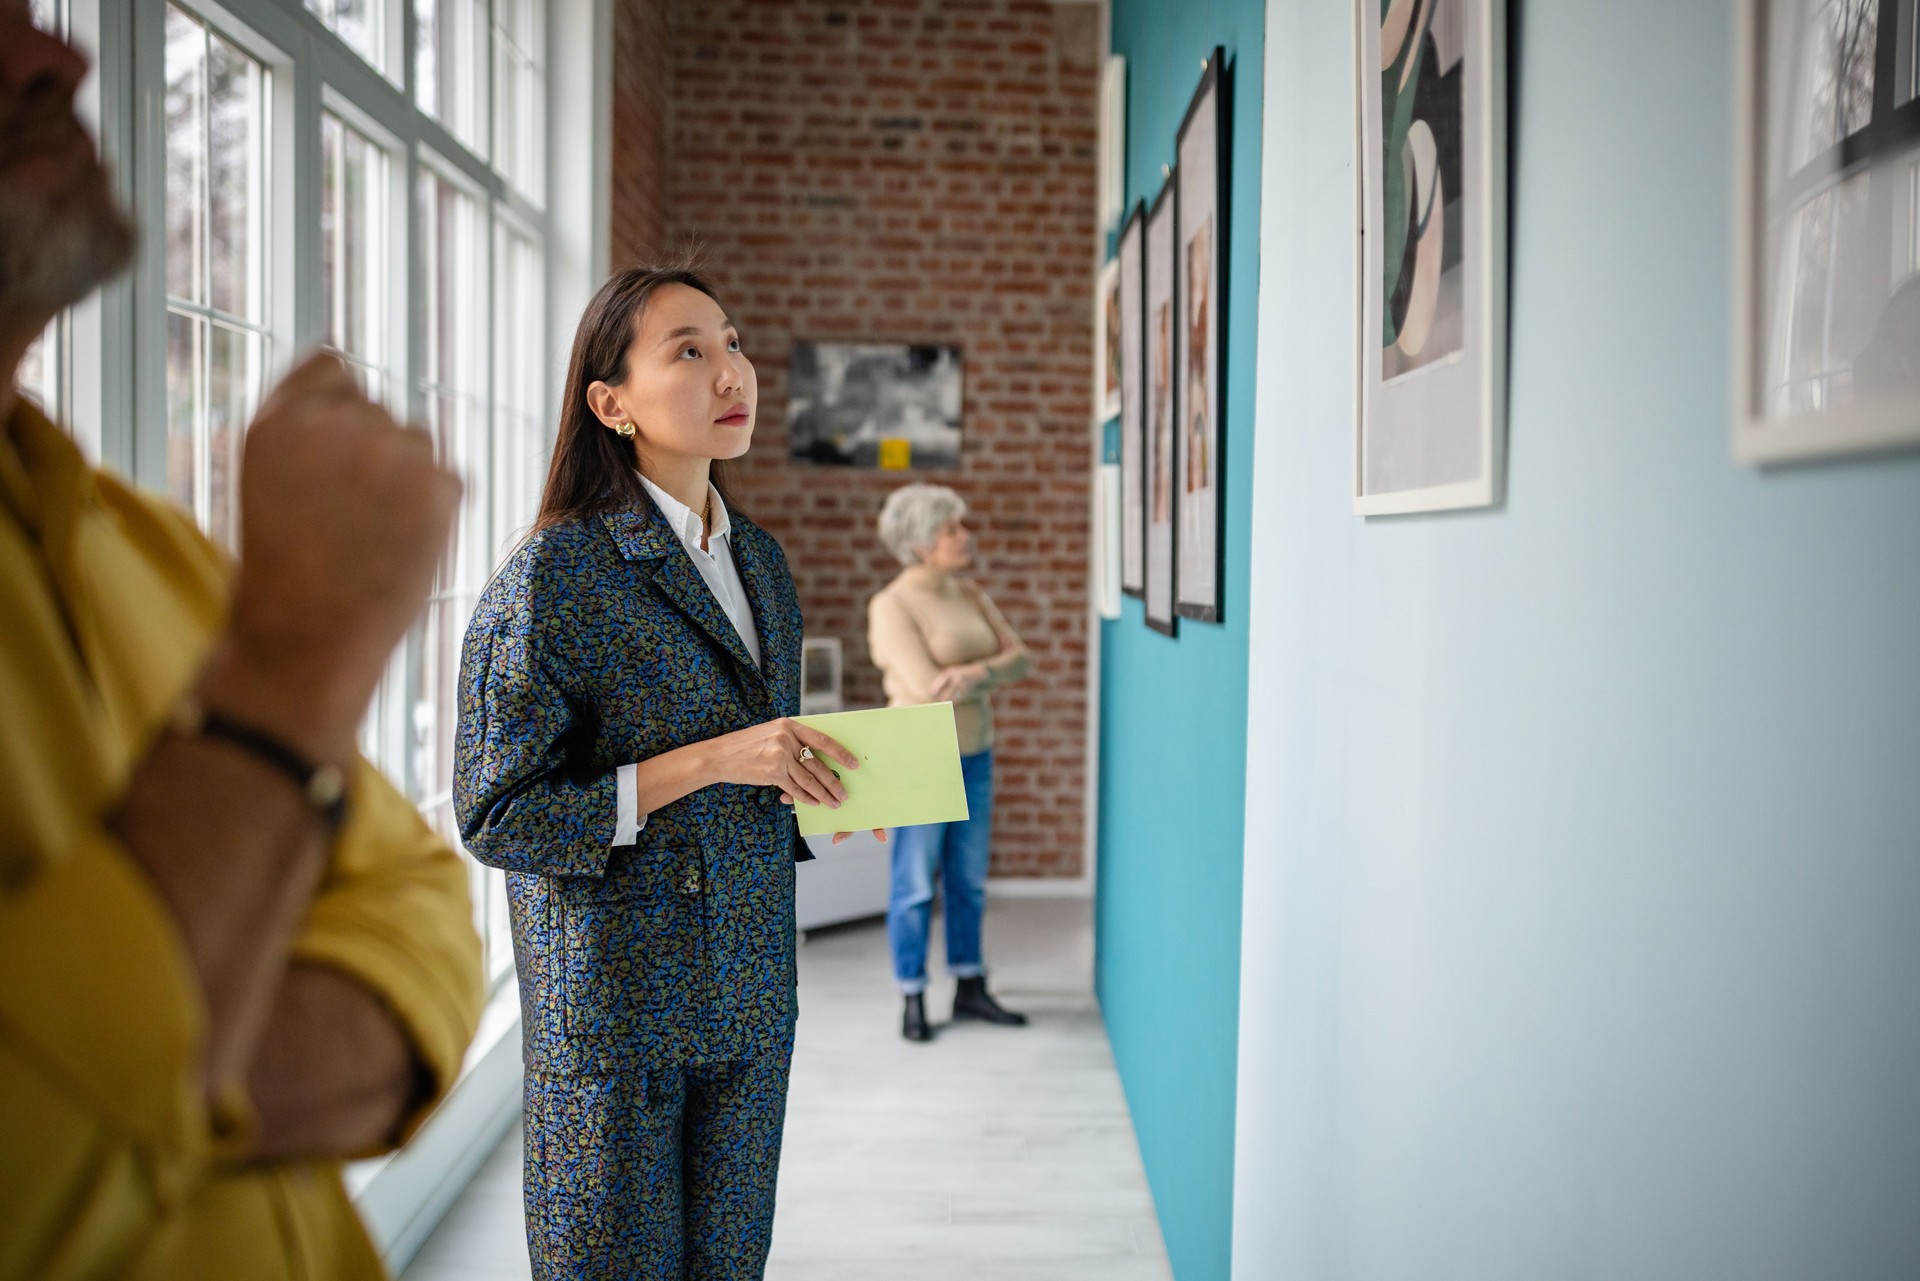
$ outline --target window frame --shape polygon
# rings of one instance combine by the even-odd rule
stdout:
[[[556,394],[565,343],[550,318],[582,305],[605,269],[607,170],[597,159],[582,182],[555,189],[556,156],[577,156],[576,140],[559,136],[560,120],[577,130],[586,121],[595,146],[605,148],[610,122],[609,0],[592,0],[581,14],[542,4],[534,193],[497,168],[494,37],[498,0],[480,0],[486,56],[475,59],[485,144],[473,149],[420,105],[416,94],[417,36],[413,0],[389,0],[390,29],[382,68],[367,61],[301,0],[172,0],[267,68],[266,262],[267,386],[328,335],[319,209],[323,191],[322,115],[331,114],[384,150],[388,159],[386,248],[389,404],[410,420],[424,419],[424,237],[417,191],[428,168],[475,197],[487,269],[480,293],[489,318],[478,340],[479,423],[489,461],[501,455],[501,373],[493,368],[499,319],[493,317],[494,230],[504,223],[534,243],[542,261],[534,396],[544,408]],[[121,200],[139,213],[140,256],[132,271],[66,312],[59,319],[59,414],[79,441],[105,465],[163,493],[167,487],[165,5],[143,0],[64,0],[66,29],[96,64],[79,95],[79,112],[96,133]],[[474,864],[475,913],[488,946],[488,985],[496,990],[513,976],[509,941],[498,932],[502,875]],[[395,695],[375,701],[362,742],[376,748],[381,714],[403,728],[411,718],[404,685],[394,684]],[[564,47],[589,56],[592,79],[585,85],[552,75],[552,58]],[[481,509],[487,548],[498,551],[503,498],[495,491]],[[450,839],[439,779],[420,800],[426,817]],[[404,671],[409,643],[402,641],[388,670]],[[551,442],[551,424],[536,419],[541,447]]]

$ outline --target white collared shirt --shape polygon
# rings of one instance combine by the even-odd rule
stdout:
[[[731,549],[731,520],[718,489],[708,485],[714,528],[706,532],[702,516],[642,475],[641,482],[675,533],[697,571],[729,619],[756,668],[762,664],[761,646],[748,597]],[[635,787],[637,764],[626,764],[618,768],[615,846],[633,845],[648,816],[638,814]],[[705,532],[707,547],[700,546]]]

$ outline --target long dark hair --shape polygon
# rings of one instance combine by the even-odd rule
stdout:
[[[627,358],[640,318],[653,292],[663,285],[680,284],[697,290],[719,302],[715,288],[688,263],[633,265],[616,271],[598,290],[582,315],[572,347],[552,458],[533,532],[650,501],[635,469],[632,442],[606,427],[588,405],[586,391],[597,380],[617,387],[629,376]],[[711,480],[729,510],[737,510],[723,462],[715,460]]]

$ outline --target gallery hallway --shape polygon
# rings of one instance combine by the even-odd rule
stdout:
[[[995,991],[1034,1019],[1027,1029],[945,1026],[930,1047],[900,1039],[881,922],[868,922],[815,933],[799,951],[801,1017],[768,1281],[945,1281],[1164,1281],[1171,1276],[1099,1011],[1091,994],[1091,911],[1087,899],[994,899],[986,920]],[[404,1281],[518,1281],[529,1276],[520,1203],[520,1134],[516,1128],[416,1257]],[[936,978],[930,1012],[943,1019],[951,985]]]

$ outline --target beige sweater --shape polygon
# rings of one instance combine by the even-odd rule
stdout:
[[[870,654],[880,670],[890,706],[916,705],[934,701],[930,690],[936,677],[946,668],[981,663],[989,678],[954,705],[960,753],[968,756],[993,746],[989,691],[1024,678],[1031,662],[1026,648],[980,586],[924,565],[907,568],[873,598],[868,609]]]

